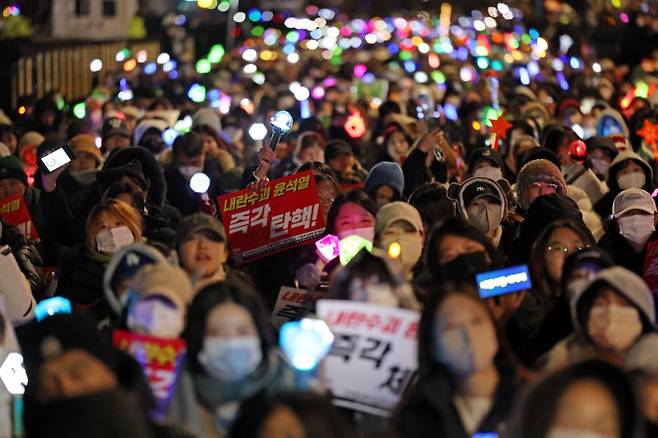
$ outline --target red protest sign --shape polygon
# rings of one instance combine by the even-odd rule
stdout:
[[[0,200],[0,217],[4,223],[17,227],[20,232],[29,240],[34,241],[38,241],[39,237],[36,229],[33,224],[31,216],[27,208],[25,201],[22,196],[16,195]]]
[[[248,189],[218,197],[217,199],[222,219],[231,249],[238,263],[245,263],[273,253],[301,245],[310,240],[314,239],[323,233],[325,226],[324,219],[320,211],[318,190],[312,172],[309,171],[274,180],[260,192],[254,192]]]
[[[177,380],[186,350],[186,343],[180,339],[163,339],[122,330],[114,330],[113,335],[113,345],[133,356],[140,364],[147,378],[156,402],[156,407],[152,415],[156,418],[163,418],[175,389]]]

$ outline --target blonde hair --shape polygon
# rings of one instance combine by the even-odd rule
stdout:
[[[103,198],[91,211],[88,217],[86,227],[86,239],[85,241],[87,248],[93,251],[96,247],[95,240],[100,228],[100,220],[103,214],[109,214],[119,219],[125,226],[129,228],[133,235],[136,243],[142,239],[142,220],[140,214],[130,205],[120,200],[111,198]]]

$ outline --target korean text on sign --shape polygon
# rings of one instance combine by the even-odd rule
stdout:
[[[317,305],[317,315],[326,322],[336,337],[329,356],[325,359],[326,383],[334,395],[334,403],[339,406],[381,416],[387,416],[396,404],[417,368],[416,344],[419,319],[419,312],[364,303],[334,300],[318,300]]]
[[[304,172],[273,181],[258,193],[246,190],[219,197],[218,204],[231,248],[237,259],[243,263],[283,250],[300,245],[319,236],[323,231],[325,226],[323,217],[320,211],[318,191],[312,172]]]
[[[161,419],[164,415],[173,395],[184,357],[186,348],[184,340],[178,339],[163,339],[121,330],[115,330],[113,334],[113,342],[116,347],[130,354],[140,363],[156,400],[156,406],[152,416],[157,419]]]
[[[277,328],[286,322],[299,320],[304,318],[318,299],[328,297],[328,292],[321,292],[282,286],[279,293],[271,318],[272,322]]]
[[[22,196],[16,195],[0,200],[0,217],[4,223],[14,226],[29,240],[34,241],[39,241],[39,237],[36,229],[33,223],[32,218],[29,212],[25,201]]]

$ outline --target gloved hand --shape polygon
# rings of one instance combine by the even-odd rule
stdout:
[[[315,265],[310,263],[302,266],[296,272],[295,278],[300,287],[312,290],[316,288],[319,284],[323,275],[327,275],[323,272],[320,272]]]

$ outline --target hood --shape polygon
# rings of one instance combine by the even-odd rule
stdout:
[[[619,193],[621,190],[617,182],[617,175],[622,166],[623,163],[628,160],[633,160],[640,164],[644,170],[646,176],[645,191],[652,192],[653,172],[649,164],[636,153],[629,149],[628,149],[619,153],[612,162],[606,176],[606,180],[609,188],[612,193]]]
[[[448,192],[449,198],[453,200],[461,217],[469,223],[469,216],[467,211],[467,207],[464,202],[463,192],[474,184],[484,183],[494,189],[498,194],[498,196],[501,201],[501,214],[500,223],[504,220],[508,212],[508,203],[506,194],[510,189],[509,183],[503,179],[496,182],[491,179],[484,177],[471,177],[465,181],[460,185],[456,183],[451,184]]]
[[[125,165],[129,163],[133,160],[139,161],[145,178],[149,181],[149,187],[147,196],[150,204],[157,206],[162,206],[164,202],[166,194],[166,184],[158,162],[152,153],[146,148],[136,146],[119,150],[109,156],[103,166],[103,170],[111,169]]]
[[[586,319],[592,306],[594,298],[594,293],[598,287],[605,284],[611,287],[621,296],[625,298],[639,310],[645,333],[653,331],[656,319],[653,296],[643,279],[631,271],[619,266],[613,266],[599,272],[584,290],[571,302],[571,316],[573,325],[576,331],[581,334],[586,334]]]

